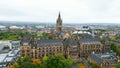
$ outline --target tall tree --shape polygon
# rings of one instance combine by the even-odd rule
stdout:
[[[110,46],[111,50],[113,50],[115,53],[116,51],[116,44],[115,43],[111,43],[111,48]]]
[[[31,62],[31,61],[30,57],[26,55],[26,56],[23,57],[22,61],[25,62]]]
[[[19,64],[16,62],[12,65],[12,68],[20,68]]]
[[[20,66],[22,62],[22,61],[21,57],[19,57],[17,58],[17,62]]]

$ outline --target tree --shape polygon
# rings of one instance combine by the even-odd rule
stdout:
[[[116,38],[115,36],[112,36],[111,39],[112,40],[114,41]]]
[[[46,56],[44,56],[43,59],[43,63],[46,63],[48,61],[48,57]]]
[[[73,63],[72,58],[68,57],[66,60],[66,62],[70,65]]]
[[[45,56],[43,57],[42,62],[42,64],[40,59],[32,59],[32,62],[29,56],[25,56],[22,58],[18,57],[17,62],[11,67],[16,68],[69,68],[73,67],[71,66],[73,62],[71,58],[69,56],[66,60],[63,55],[59,54],[58,55],[50,56],[49,57]]]
[[[66,60],[66,66],[67,68],[71,68],[73,66],[71,66],[73,63],[73,61],[69,56]]]
[[[116,51],[116,44],[115,43],[111,43],[111,47],[110,45],[111,51],[112,49],[115,53]]]
[[[22,68],[33,68],[33,64],[30,62],[22,62],[21,66],[19,67]]]
[[[116,65],[115,68],[120,68],[120,63]]]
[[[48,39],[53,39],[53,37],[54,36],[50,35],[49,34]]]
[[[46,56],[44,56],[42,60],[43,62],[44,68],[47,68],[48,57]]]
[[[116,48],[116,52],[119,56],[120,54],[120,48]]]
[[[30,57],[26,55],[26,56],[23,57],[22,61],[25,62],[31,62],[31,61]]]
[[[98,64],[90,62],[91,67],[94,68],[100,68],[100,66]]]
[[[20,68],[19,64],[16,62],[12,65],[12,68]]]
[[[35,64],[41,64],[41,63],[40,59],[32,59],[32,63]]]
[[[17,62],[20,66],[22,62],[22,59],[19,57],[17,58]]]
[[[46,62],[44,59],[43,63],[44,61],[48,64],[44,67],[49,68],[69,68],[65,65],[70,64],[71,64],[71,59],[70,58],[67,60],[65,59],[63,55],[59,54],[57,55],[48,57],[48,60]],[[67,62],[68,61],[70,62]]]

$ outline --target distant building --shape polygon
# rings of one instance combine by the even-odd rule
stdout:
[[[79,27],[76,27],[76,30],[82,30],[86,31],[91,29],[91,27],[87,25]]]
[[[18,50],[20,46],[20,41],[17,41],[7,40],[5,41],[0,41],[0,55],[2,53],[6,53],[13,49],[14,49]]]
[[[1,24],[0,29],[0,31],[6,31],[7,29],[7,27],[6,26],[2,26]]]
[[[2,41],[1,39],[0,44],[1,45],[8,47],[9,47],[10,51],[12,48],[11,41],[10,40]]]
[[[12,65],[15,61],[17,58],[19,54],[19,50],[11,50],[13,51],[8,51],[10,52],[0,54],[0,68],[7,68],[9,64],[10,65],[11,64]]]
[[[22,28],[24,27],[18,26],[14,25],[16,26],[10,26],[9,28],[11,32],[16,32],[14,33],[19,32],[25,29]]]
[[[99,65],[100,65],[101,68],[114,68],[115,66],[118,62],[119,58],[118,59],[115,53],[109,53],[99,54],[95,54],[94,52],[92,53],[91,54],[88,58],[88,59],[90,62],[97,63]]]
[[[71,34],[79,34],[77,35],[83,34],[87,34],[91,35],[92,34],[88,31],[75,31]]]
[[[23,27],[17,26],[10,26],[9,28],[12,30],[18,30],[16,29],[20,30],[18,29],[23,29]]]
[[[12,49],[19,49],[20,47],[20,41],[11,41],[12,47]]]
[[[56,29],[57,33],[60,33],[62,30],[62,20],[60,14],[60,12],[57,20],[56,23]]]

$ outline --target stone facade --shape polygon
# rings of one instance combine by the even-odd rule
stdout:
[[[80,45],[79,43],[80,53],[81,58],[82,57],[86,57],[86,58],[93,52],[98,53],[102,53],[103,45],[100,41],[98,37],[94,36],[96,37],[92,37],[91,35],[85,35],[81,37],[80,37],[79,41]]]

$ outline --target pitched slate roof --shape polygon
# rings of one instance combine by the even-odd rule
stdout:
[[[37,46],[41,46],[48,45],[46,46],[55,45],[63,45],[61,40],[59,39],[49,40],[51,39],[40,39],[42,40],[38,40],[38,42]]]
[[[67,38],[69,39],[65,39],[63,43],[65,44],[63,45],[69,46],[74,45],[78,45],[77,41],[72,38]]]
[[[29,45],[30,44],[30,40],[22,40],[21,44],[24,45]]]
[[[107,63],[114,64],[116,63],[116,57],[113,53],[110,53],[106,54],[91,54],[91,59],[95,61],[100,64],[101,63],[105,60]]]
[[[82,44],[101,44],[101,43],[98,37],[93,37],[91,36],[87,37],[83,36],[85,37],[81,37],[79,42]]]

